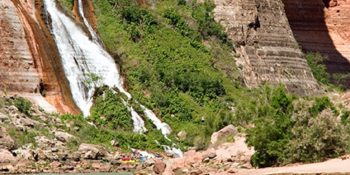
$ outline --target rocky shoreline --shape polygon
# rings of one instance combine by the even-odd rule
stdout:
[[[76,146],[74,140],[79,138],[63,130],[63,126],[68,127],[74,127],[67,123],[62,122],[57,115],[47,113],[35,106],[30,108],[30,115],[25,114],[14,105],[7,105],[12,103],[19,97],[14,96],[10,97],[2,97],[0,101],[0,174],[35,173],[80,173],[103,172],[130,172],[136,174],[205,174],[208,172],[234,172],[233,168],[250,168],[249,160],[254,151],[246,147],[244,137],[240,136],[234,127],[231,125],[224,128],[220,131],[213,134],[211,147],[207,151],[198,152],[194,150],[190,150],[184,154],[183,158],[172,158],[166,155],[158,155],[152,158],[140,159],[139,155],[135,157],[135,153],[123,153],[118,147],[118,141],[111,140],[112,149],[97,144],[81,143]],[[221,143],[221,140],[226,140],[229,136],[232,141],[235,134],[235,142],[227,143]]]

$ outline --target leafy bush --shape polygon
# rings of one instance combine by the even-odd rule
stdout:
[[[213,16],[211,12],[212,12],[215,7],[215,5],[212,0],[205,0],[204,3],[199,4],[195,4],[193,8],[194,8],[192,15],[192,17],[196,19],[199,25],[198,29],[204,39],[206,39],[210,36],[215,36],[223,42],[231,46],[232,46],[232,44],[228,38],[227,34],[224,32],[223,28],[220,24],[216,23]]]
[[[91,114],[89,118],[89,120],[93,121],[96,125],[103,127],[108,127],[111,129],[132,131],[133,126],[130,113],[127,108],[123,103],[121,97],[116,94],[110,90],[105,90],[102,94],[96,97],[95,102],[92,108],[91,109]]]
[[[32,106],[32,103],[28,100],[24,98],[20,97],[16,97],[13,101],[13,105],[15,105],[18,109],[21,112],[27,115],[31,115],[30,111]]]
[[[293,138],[289,141],[288,146],[288,156],[291,162],[309,162],[322,161],[328,158],[332,158],[336,157],[345,153],[346,145],[346,135],[344,132],[344,128],[337,119],[337,118],[329,108],[327,110],[323,110],[317,117],[310,118],[306,115],[301,115],[294,118],[295,124],[292,130]]]
[[[252,146],[253,146],[256,151],[251,160],[253,166],[261,167],[265,167],[277,164],[283,163],[286,158],[285,155],[286,146],[290,139],[291,135],[291,129],[293,125],[291,118],[293,107],[292,102],[293,98],[285,92],[284,88],[280,87],[274,91],[270,94],[268,90],[267,98],[271,99],[272,103],[268,103],[262,106],[257,106],[262,116],[257,116],[258,118],[253,121],[255,126],[247,130],[247,143]]]
[[[333,104],[332,103],[328,97],[319,97],[321,98],[317,98],[315,99],[315,103],[309,110],[309,111],[311,115],[312,116],[316,116],[324,110],[328,108],[333,108]]]
[[[182,35],[196,40],[200,40],[199,35],[194,30],[189,27],[185,20],[182,19],[181,15],[178,14],[175,9],[167,9],[164,13],[164,17],[168,19],[169,19],[169,23],[175,27]]]
[[[294,98],[280,89],[277,89],[272,91],[268,91],[266,99],[270,99],[271,103],[264,105],[258,104],[257,108],[258,112],[257,118],[253,118],[254,127],[247,129],[247,143],[255,148],[256,152],[251,159],[253,165],[259,167],[264,167],[276,165],[283,165],[288,163],[303,162],[311,162],[320,161],[338,156],[344,153],[347,147],[346,139],[348,138],[348,134],[345,134],[343,125],[339,122],[337,117],[339,113],[331,102],[328,97],[322,97],[307,99],[300,99]]]
[[[155,25],[159,24],[158,23],[154,17],[147,11],[136,6],[132,5],[130,6],[128,6],[122,9],[121,15],[123,19],[127,21],[128,23],[145,24],[149,26]]]
[[[328,85],[330,85],[331,76],[329,74],[325,65],[324,64],[325,58],[319,53],[314,53],[310,52],[306,54],[306,58],[307,62],[310,67],[313,74],[317,81],[318,81],[323,84]]]

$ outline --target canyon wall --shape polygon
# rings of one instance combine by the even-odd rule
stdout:
[[[79,112],[72,99],[67,80],[65,78],[60,59],[55,43],[47,27],[45,17],[42,13],[43,2],[39,0],[34,1],[30,0],[1,0],[0,31],[1,29],[0,48],[0,72],[1,90],[11,93],[22,95],[32,94],[33,96],[44,96],[47,101],[57,108],[58,111],[63,113],[68,112],[75,113]]]
[[[216,7],[214,11],[215,20],[224,26],[228,34],[230,39],[232,39],[236,46],[236,50],[239,55],[237,62],[238,66],[241,68],[245,83],[249,87],[253,87],[264,83],[283,84],[291,91],[303,95],[310,95],[318,92],[319,87],[312,74],[294,37],[284,10],[284,6],[282,0],[215,0]]]
[[[308,51],[319,52],[327,56],[327,60],[325,62],[329,72],[331,73],[334,81],[340,83],[349,89],[350,85],[350,76],[346,76],[345,74],[349,74],[350,67],[349,59],[350,61],[350,0],[312,0],[307,1],[303,0],[282,0],[285,5],[285,9],[291,28],[296,39],[301,46],[303,50]]]
[[[0,83],[0,87],[2,91],[26,92],[33,93],[38,92],[40,79],[36,69],[37,65],[33,58],[30,48],[26,40],[25,30],[22,24],[21,20],[13,3],[9,0],[1,0],[0,3]]]

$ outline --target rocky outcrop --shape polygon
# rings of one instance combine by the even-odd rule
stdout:
[[[130,164],[122,161],[121,157],[131,157],[131,154],[122,153],[115,149],[106,149],[102,146],[75,142],[80,139],[68,130],[64,130],[61,128],[74,127],[66,125],[55,115],[50,115],[43,112],[35,105],[30,109],[31,115],[27,115],[19,111],[17,107],[12,105],[0,106],[0,174],[4,174],[8,173],[12,174],[53,173],[77,173],[100,172],[116,172],[121,171],[125,172],[136,168],[136,164]],[[12,104],[14,99],[18,97],[10,96],[12,97],[0,97],[0,103]]]
[[[39,76],[36,69],[37,66],[32,56],[30,48],[26,40],[25,30],[22,24],[16,8],[13,3],[9,0],[1,0],[0,3],[0,71],[0,90],[6,91],[27,92],[37,92],[40,81]]]
[[[164,174],[192,174],[198,173],[200,174],[204,172],[210,174],[229,174],[233,173],[238,169],[242,169],[252,168],[250,161],[251,157],[254,153],[254,149],[248,147],[245,141],[245,137],[239,134],[237,134],[234,139],[234,142],[230,142],[222,143],[216,147],[207,149],[208,150],[198,152],[194,150],[190,150],[184,153],[184,156],[180,158],[176,158],[164,161],[168,164],[167,165]]]
[[[311,1],[299,0],[283,0],[285,7],[286,14],[288,18],[291,28],[296,39],[305,51],[319,52],[327,56],[328,60],[325,62],[329,72],[333,75],[333,79],[346,87],[350,87],[350,78],[349,74],[350,66],[350,10],[350,0],[315,0]],[[348,76],[342,76],[339,74],[348,74]]]
[[[61,112],[65,112],[78,113],[79,111],[71,98],[71,94],[68,87],[68,83],[64,75],[59,55],[54,41],[49,31],[46,26],[44,18],[45,16],[41,14],[42,1],[36,1],[30,0],[26,1],[20,0],[6,0],[1,2],[1,7],[0,27],[1,31],[0,60],[0,90],[15,93],[33,93],[40,94]]]
[[[253,0],[215,0],[216,7],[214,11],[215,20],[224,26],[230,38],[235,43],[239,58],[236,62],[242,70],[245,83],[248,87],[253,87],[264,83],[279,84],[284,84],[291,91],[304,95],[314,94],[318,90],[318,85],[313,76],[294,37],[286,16],[284,10],[284,6],[281,0],[263,0],[259,1]]]
[[[237,130],[233,125],[229,125],[225,127],[218,131],[213,133],[211,137],[211,144],[213,145],[218,143],[227,141],[228,140],[233,140],[234,136],[239,133],[238,132]]]

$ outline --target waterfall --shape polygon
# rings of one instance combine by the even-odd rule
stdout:
[[[85,25],[88,29],[94,42],[97,42],[98,40],[98,38],[96,32],[95,32],[90,24],[86,18],[84,13],[82,0],[78,0],[78,5],[79,13],[81,16]]]
[[[86,18],[85,17],[82,2],[82,0],[78,0],[79,11],[84,23],[88,29],[92,39],[91,41],[85,32],[71,19],[63,13],[59,11],[54,0],[45,0],[45,7],[51,18],[51,31],[54,36],[62,61],[66,77],[67,77],[74,101],[81,110],[85,116],[88,116],[92,103],[92,98],[95,88],[103,84],[108,86],[111,88],[116,87],[119,91],[127,96],[130,101],[132,96],[123,88],[123,82],[116,64],[113,58],[109,55],[98,41],[98,37]],[[139,106],[143,109],[146,117],[151,120],[158,130],[160,130],[165,137],[172,132],[168,124],[161,122],[151,110],[142,105]],[[122,101],[131,113],[134,126],[134,132],[141,133],[145,132],[146,130],[143,119],[138,114],[126,101]],[[91,81],[92,77],[99,77],[99,82],[98,83]]]

